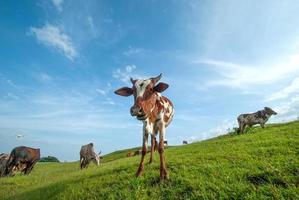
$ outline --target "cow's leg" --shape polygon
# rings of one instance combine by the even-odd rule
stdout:
[[[5,175],[8,176],[8,175],[12,176],[14,174],[12,174],[14,166],[16,165],[14,164],[18,162],[17,161],[15,157],[14,158],[13,154],[11,154],[7,162],[6,161],[5,171]]]
[[[30,166],[31,168],[31,163],[30,162],[26,162],[26,166],[24,170],[21,170],[25,172],[24,173],[26,176],[29,172]]]
[[[244,122],[241,126],[241,131],[239,131],[243,134],[246,127],[246,124]]]
[[[148,134],[144,129],[143,139],[142,150],[142,154],[141,159],[138,170],[137,171],[136,176],[139,177],[142,173],[144,169],[144,158],[146,154],[147,150]]]
[[[168,173],[166,167],[164,151],[164,145],[165,129],[165,124],[161,122],[160,121],[159,130],[159,147],[158,151],[159,149],[160,161],[160,178],[161,180],[168,179]]]
[[[8,167],[8,171],[9,169],[8,174],[8,175],[13,176],[15,175],[14,170],[16,167],[17,169],[20,164],[21,163],[19,159],[13,159],[13,160],[9,166]]]
[[[157,142],[156,138],[157,132],[158,131],[156,127],[155,126],[152,134],[151,137],[151,152],[149,164],[151,164],[153,161],[153,155],[155,151],[157,148]]]
[[[84,158],[80,156],[80,165],[81,171],[84,167]]]
[[[84,167],[85,168],[87,169],[89,165],[89,161],[90,160],[86,159],[85,158]]]
[[[32,161],[29,165],[29,167],[27,171],[27,174],[31,173],[32,170],[37,161]]]
[[[239,127],[237,130],[238,135],[240,132],[241,134],[242,128],[241,130],[242,126],[242,123],[240,119],[239,118],[237,119]]]
[[[158,143],[156,137],[155,139],[155,146],[154,151],[158,151]]]
[[[151,147],[150,158],[149,163],[150,165],[153,161],[153,157],[155,145],[155,136],[151,135]]]
[[[89,162],[87,158],[83,158],[82,163],[82,169],[87,168],[88,168],[88,166]]]
[[[20,163],[18,166],[17,170],[21,172],[21,174],[25,174],[25,169],[26,169],[28,164],[26,163]],[[24,168],[24,166],[25,166],[25,167]]]
[[[23,174],[28,175],[29,174],[31,170],[30,170],[32,166],[32,163],[31,162],[27,162],[26,164],[25,173]]]

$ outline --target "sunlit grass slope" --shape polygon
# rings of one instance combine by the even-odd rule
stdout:
[[[29,176],[20,176],[0,179],[0,199],[106,199],[237,199],[299,199],[299,121],[289,123],[269,125],[264,129],[255,128],[242,135],[232,134],[188,145],[168,148],[166,152],[167,163],[170,174],[170,179],[159,183],[159,167],[158,156],[156,152],[154,164],[145,166],[145,174],[140,178],[136,178],[134,175],[138,165],[140,156],[125,158],[127,151],[120,151],[106,156],[103,163],[98,167],[92,165],[86,170],[80,170],[78,162],[70,163],[39,163]]]

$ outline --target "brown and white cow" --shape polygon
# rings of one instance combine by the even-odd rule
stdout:
[[[127,96],[134,95],[134,105],[131,107],[130,112],[132,116],[143,122],[143,134],[142,151],[142,155],[140,163],[136,175],[137,177],[141,175],[144,169],[144,158],[147,151],[148,135],[151,134],[151,154],[149,163],[152,163],[153,159],[153,154],[155,149],[156,137],[159,131],[159,145],[158,149],[160,156],[160,177],[162,180],[168,178],[168,174],[165,162],[164,148],[165,130],[172,120],[174,114],[174,110],[172,102],[168,99],[160,94],[168,88],[168,84],[162,82],[158,83],[162,76],[162,74],[154,78],[151,78],[144,80],[139,79],[135,80],[131,78],[131,81],[133,85],[132,87],[124,87],[115,91],[116,95]]]

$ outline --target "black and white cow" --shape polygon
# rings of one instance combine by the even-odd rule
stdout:
[[[88,143],[90,144],[84,145],[82,146],[80,152],[80,169],[87,168],[90,162],[92,161],[97,165],[99,165],[100,161],[100,157],[99,156],[101,152],[98,154],[96,154],[94,150],[94,146],[93,143]]]
[[[237,132],[239,133],[243,133],[246,127],[247,126],[252,127],[253,125],[260,124],[263,129],[265,124],[272,115],[276,115],[277,113],[270,108],[268,107],[264,107],[264,109],[256,112],[254,113],[243,114],[239,115],[237,119],[238,121],[239,127]]]

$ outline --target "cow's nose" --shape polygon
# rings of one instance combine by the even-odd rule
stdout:
[[[132,116],[136,116],[144,114],[143,113],[142,108],[138,106],[134,106],[132,107],[131,107],[130,111]]]

